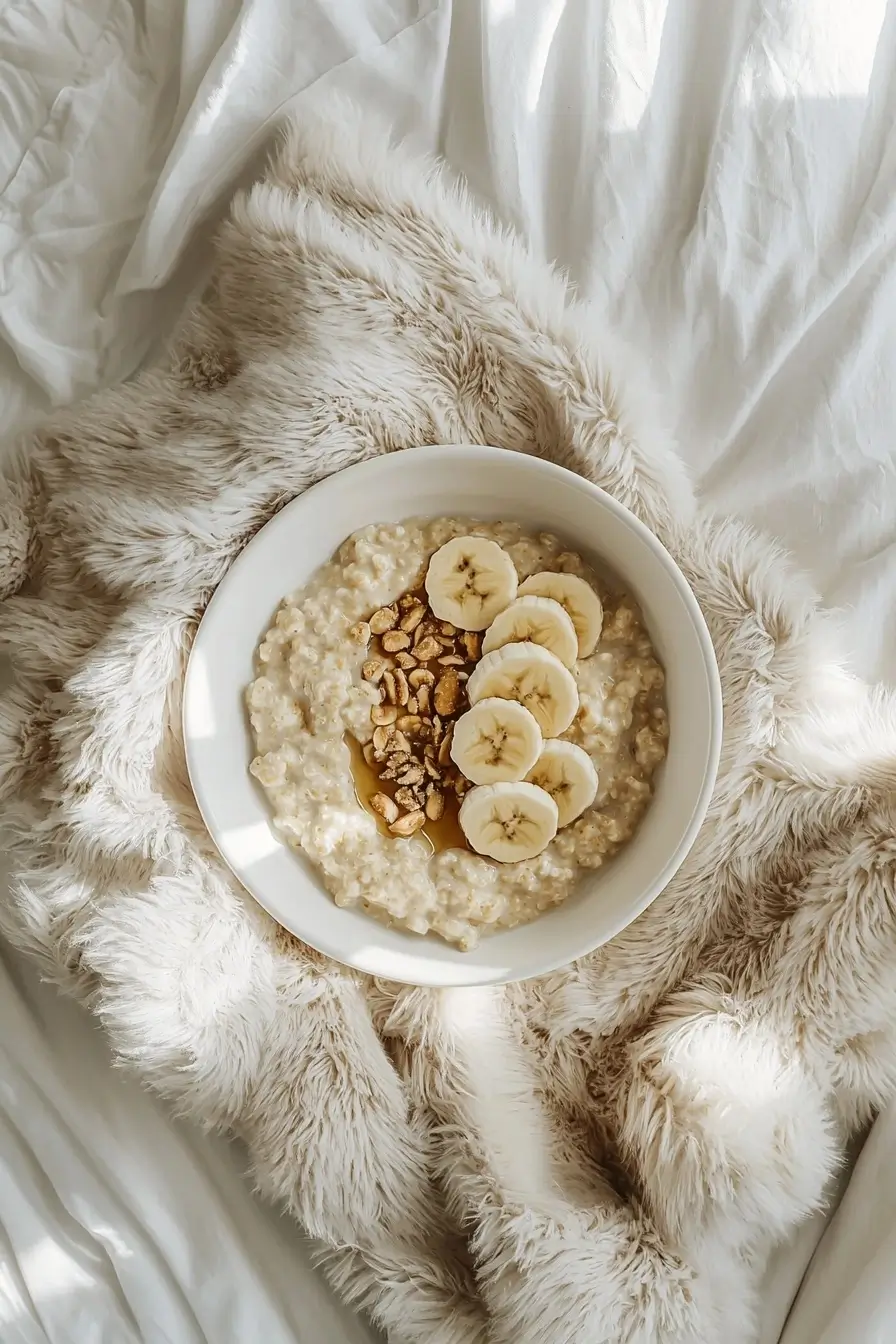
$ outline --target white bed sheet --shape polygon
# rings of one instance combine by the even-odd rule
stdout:
[[[660,384],[683,452],[709,501],[750,517],[793,549],[827,600],[843,608],[843,638],[858,670],[896,680],[896,469],[890,314],[896,310],[896,4],[879,0],[348,0],[18,0],[0,10],[0,438],[100,384],[126,377],[155,346],[204,268],[209,227],[284,111],[343,91],[359,99],[466,171],[475,189],[596,299]],[[180,1129],[135,1084],[110,1071],[100,1037],[75,1008],[34,987],[32,971],[10,957],[0,968],[4,1037],[0,1079],[0,1339],[36,1343],[326,1340],[351,1344],[367,1332],[335,1310],[296,1231],[256,1204],[241,1178],[239,1149]],[[877,1123],[788,1323],[782,1344],[876,1344],[896,1337],[896,1290],[886,1269],[896,1235],[893,1188],[880,1178],[896,1142],[891,1112]],[[826,1220],[810,1221],[774,1261],[764,1297],[763,1344],[775,1341]]]

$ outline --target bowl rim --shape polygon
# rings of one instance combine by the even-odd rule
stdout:
[[[277,534],[292,526],[292,515],[330,493],[348,486],[363,491],[366,481],[396,468],[398,458],[408,452],[434,457],[450,453],[453,461],[480,462],[513,456],[534,475],[554,476],[612,513],[645,544],[670,577],[689,616],[699,647],[706,680],[710,718],[707,753],[702,783],[681,838],[657,874],[623,918],[613,922],[611,933],[595,942],[546,956],[535,969],[510,970],[490,976],[454,977],[426,981],[390,971],[387,978],[410,985],[440,987],[508,983],[554,972],[610,941],[643,914],[674,877],[693,846],[708,809],[717,778],[723,735],[723,696],[716,654],[705,618],[694,593],[676,561],[656,535],[633,512],[598,485],[561,465],[518,450],[466,443],[426,445],[378,454],[328,474],[294,497],[251,537],[228,567],[207,604],[195,632],[183,680],[181,724],[188,777],[198,811],[221,860],[247,894],[277,922],[282,923],[238,863],[233,862],[221,843],[196,757],[198,735],[192,734],[189,721],[196,662],[193,655],[199,646],[203,624],[224,605],[232,577],[253,561],[249,553],[260,536]],[[303,930],[294,935],[338,963],[369,974],[379,975],[325,936]],[[311,877],[327,900],[334,900],[315,874]],[[416,960],[426,961],[427,938],[418,938],[422,950]]]

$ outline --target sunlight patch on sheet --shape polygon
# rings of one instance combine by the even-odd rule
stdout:
[[[205,99],[205,104],[196,119],[195,127],[198,134],[207,133],[217,123],[220,112],[231,93],[235,79],[249,56],[250,36],[248,25],[244,22],[240,27],[233,53],[226,62],[218,77],[214,86],[208,89]]]
[[[27,1306],[8,1266],[0,1263],[0,1326],[11,1325],[17,1320],[25,1318],[29,1312]]]
[[[607,17],[607,50],[613,75],[613,95],[607,110],[608,129],[612,132],[636,130],[647,109],[652,95],[660,58],[663,32],[670,0],[643,0],[638,6],[620,2],[610,4]]]
[[[785,21],[777,19],[773,45],[759,44],[752,62],[746,66],[739,82],[740,100],[748,107],[761,100],[772,99],[786,100],[866,97],[869,92],[876,55],[887,8],[886,0],[862,0],[848,5],[841,0],[804,0],[791,9]],[[773,50],[774,60],[767,60],[768,49]]]
[[[525,107],[527,112],[533,112],[538,104],[546,67],[550,52],[563,11],[566,6],[566,0],[545,0],[537,32],[533,40],[530,67],[526,78]]]
[[[497,24],[513,16],[516,6],[516,0],[484,0],[483,11],[483,16],[487,24]]]
[[[74,1291],[95,1288],[95,1278],[87,1272],[50,1237],[46,1237],[19,1257],[20,1270],[34,1302],[39,1305],[41,1301]]]

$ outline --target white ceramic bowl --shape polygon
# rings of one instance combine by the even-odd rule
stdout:
[[[372,459],[326,479],[283,509],[240,554],[215,593],[200,624],[186,675],[184,727],[188,767],[198,805],[222,856],[248,891],[286,928],[327,955],[373,975],[415,984],[437,986],[495,983],[534,976],[569,962],[608,940],[643,912],[681,865],[705,815],[717,771],[722,729],[721,689],[712,644],[695,597],[665,548],[633,515],[604,492],[570,472],[520,453],[478,446],[442,446],[415,449]],[[639,602],[665,672],[670,731],[668,757],[658,772],[656,794],[634,838],[605,869],[586,875],[567,902],[529,924],[486,937],[474,952],[463,953],[432,935],[425,938],[385,927],[359,910],[339,909],[321,885],[311,864],[280,841],[272,826],[265,797],[247,770],[253,753],[243,695],[254,674],[253,653],[283,596],[301,587],[349,535],[369,523],[448,515],[510,520],[558,534],[571,549],[609,564]]]

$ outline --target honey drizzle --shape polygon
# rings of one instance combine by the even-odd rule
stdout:
[[[396,786],[393,782],[380,779],[364,758],[361,745],[351,733],[345,733],[345,741],[350,753],[352,773],[355,795],[360,805],[376,822],[381,834],[393,841],[399,841],[400,837],[391,834],[385,821],[371,806],[370,799],[377,793],[384,793],[391,797]],[[459,822],[459,804],[453,792],[444,794],[445,808],[442,818],[435,822],[428,819],[417,835],[423,837],[430,847],[433,855],[452,849],[470,849]]]

